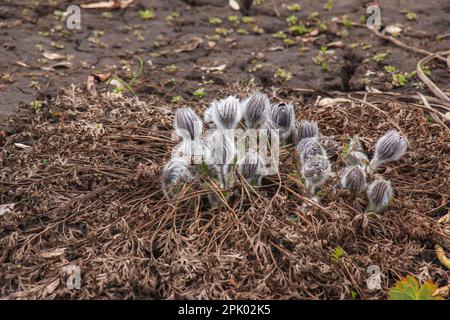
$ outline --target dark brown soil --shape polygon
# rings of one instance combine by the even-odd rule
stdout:
[[[255,5],[248,14],[255,20],[250,23],[230,23],[226,17],[237,15],[239,20],[243,14],[234,11],[223,1],[212,0],[192,1],[171,0],[163,1],[135,1],[129,8],[121,10],[82,9],[82,30],[68,31],[56,10],[65,11],[70,1],[55,0],[50,2],[38,1],[4,1],[0,3],[0,93],[0,120],[4,128],[7,115],[30,109],[28,103],[35,99],[42,100],[57,94],[59,89],[71,83],[84,85],[90,73],[111,71],[128,80],[139,70],[140,60],[144,62],[143,74],[136,83],[135,90],[139,95],[156,94],[168,100],[178,95],[188,100],[194,99],[193,92],[202,86],[209,97],[213,97],[217,90],[237,80],[253,81],[266,87],[303,88],[349,91],[364,89],[367,84],[382,91],[399,91],[422,90],[418,78],[412,77],[403,87],[394,87],[388,73],[383,70],[386,65],[393,65],[401,72],[413,72],[421,55],[407,51],[374,36],[368,29],[357,26],[348,27],[332,21],[334,17],[341,19],[344,14],[358,25],[366,10],[360,0],[335,1],[331,12],[324,9],[325,1],[297,1],[303,8],[298,12],[289,11],[287,5],[295,1],[276,1],[281,18],[277,17],[272,1],[266,1],[261,5]],[[398,39],[410,45],[433,52],[449,48],[450,6],[447,0],[406,1],[381,1],[383,26],[400,23],[403,30]],[[58,68],[52,71],[41,70],[57,62],[43,59],[43,51],[64,54],[72,64],[69,68]],[[429,66],[433,79],[444,91],[449,89],[449,75],[439,62]],[[286,18],[291,15],[297,16],[301,24],[308,26],[313,33],[300,36],[291,36]],[[326,58],[329,71],[324,71],[322,66],[313,62],[323,46],[329,46]],[[175,52],[197,36],[204,41],[191,51]],[[142,20],[137,12],[146,8],[152,9],[156,16],[150,20]],[[288,80],[274,76],[281,67],[292,73],[292,79]],[[282,30],[292,42],[288,45],[271,35]],[[373,56],[390,51],[383,61],[375,62]],[[231,31],[227,36],[217,36],[216,27]],[[218,16],[224,21],[219,25],[213,25],[208,20]],[[208,71],[208,67],[227,65],[223,71]],[[407,13],[416,13],[416,19],[408,20]],[[173,12],[179,13],[179,18],[167,19]],[[262,28],[262,34],[253,33],[255,27]],[[308,18],[314,11],[320,14],[315,18]],[[337,47],[329,44],[340,42]],[[112,14],[105,18],[104,12]]]

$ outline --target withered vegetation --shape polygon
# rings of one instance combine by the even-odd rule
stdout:
[[[160,179],[162,167],[175,143],[172,139],[173,107],[155,96],[140,100],[105,94],[92,99],[73,86],[46,105],[34,118],[17,120],[17,132],[3,137],[0,158],[0,204],[15,203],[14,208],[0,216],[0,297],[11,299],[29,298],[38,299],[96,298],[101,299],[145,298],[156,299],[191,298],[210,299],[224,298],[253,299],[385,299],[389,288],[400,278],[409,274],[423,280],[431,279],[441,286],[449,282],[449,273],[436,258],[433,245],[439,244],[449,253],[450,224],[437,224],[438,219],[447,213],[450,186],[449,129],[428,116],[425,109],[400,97],[376,94],[341,95],[348,100],[322,106],[306,103],[298,98],[286,99],[294,105],[297,119],[317,120],[322,134],[333,137],[343,147],[353,135],[358,134],[371,156],[377,139],[389,129],[399,129],[409,141],[408,152],[402,160],[388,164],[383,176],[390,180],[395,191],[393,201],[382,215],[363,213],[367,200],[364,195],[356,197],[334,187],[338,182],[338,176],[328,181],[322,190],[320,204],[313,203],[309,198],[300,177],[291,144],[282,148],[280,175],[265,177],[261,189],[254,190],[242,178],[226,192],[229,198],[214,209],[209,208],[207,193],[221,194],[211,180],[205,177],[182,186],[175,200],[167,201],[163,196]],[[382,290],[370,291],[366,284],[369,265],[379,265],[382,273]],[[68,266],[80,266],[82,282],[79,290],[67,288]],[[342,165],[341,151],[337,149],[332,159],[334,172]],[[244,96],[251,91],[236,85],[225,92]],[[202,114],[206,104],[187,102]],[[338,259],[333,253],[339,246],[345,251]],[[271,99],[276,100],[277,92],[271,91]],[[17,142],[31,147],[17,147]]]

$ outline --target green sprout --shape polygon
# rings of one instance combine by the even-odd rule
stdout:
[[[324,10],[331,11],[333,9],[334,5],[334,1],[332,0],[327,0],[327,1],[323,8]]]
[[[273,38],[282,39],[288,38],[287,37],[287,36],[283,31],[279,31],[273,34],[272,35]]]
[[[309,33],[311,31],[310,28],[307,27],[303,25],[294,25],[289,28],[289,32],[294,35],[301,35],[307,33]]]
[[[178,103],[182,101],[183,101],[183,99],[181,95],[175,95],[177,96],[173,96],[171,100],[172,103]]]
[[[336,248],[331,251],[331,256],[334,262],[338,262],[345,254],[345,252],[343,248],[339,246],[336,247]]]
[[[254,23],[254,18],[252,17],[247,16],[243,16],[241,19],[241,22],[247,24]]]
[[[225,28],[219,27],[218,28],[214,28],[216,29],[214,30],[216,34],[224,36],[227,36],[229,32],[229,30]]]
[[[206,92],[205,92],[204,88],[201,88],[197,89],[197,90],[193,92],[193,94],[196,98],[201,99],[205,97],[206,96]]]
[[[35,112],[39,112],[41,110],[42,106],[42,101],[35,99],[35,100],[30,102],[29,105]]]
[[[138,13],[139,17],[144,20],[149,20],[154,18],[155,16],[153,10],[147,9],[143,10],[139,10]]]
[[[236,30],[237,33],[243,35],[248,35],[249,33],[250,32],[245,29],[241,28],[240,28]]]
[[[417,14],[412,12],[407,12],[406,15],[407,20],[411,21],[413,20],[417,20]]]
[[[345,28],[351,28],[353,24],[352,20],[347,16],[345,14],[342,18],[342,22]]]
[[[228,16],[227,20],[232,23],[239,23],[239,17],[236,15],[231,15],[229,16]]]
[[[297,12],[301,10],[302,8],[303,7],[299,4],[295,3],[295,4],[288,5],[287,8],[290,11]]]
[[[210,17],[209,19],[209,23],[214,24],[212,25],[217,25],[222,24],[223,21],[222,20],[220,17]]]
[[[298,17],[294,15],[292,15],[288,17],[287,16],[286,20],[289,25],[293,25],[297,24],[298,20]]]
[[[276,71],[275,76],[275,77],[281,79],[283,81],[288,81],[292,79],[293,77],[292,73],[286,69],[280,68]]]
[[[381,52],[383,53],[379,53],[372,57],[372,58],[374,61],[379,63],[380,62],[384,61],[386,58],[390,53],[388,52]]]
[[[113,18],[113,14],[110,12],[103,12],[101,15],[102,17],[107,19],[111,19]]]

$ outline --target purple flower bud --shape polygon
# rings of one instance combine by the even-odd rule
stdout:
[[[364,169],[358,165],[350,166],[345,168],[342,173],[341,179],[341,183],[342,187],[351,191],[351,192],[358,193],[364,191],[366,187],[366,177]]]
[[[300,123],[297,133],[297,141],[299,142],[307,138],[318,137],[319,135],[319,131],[317,123],[314,121],[310,121],[302,120]]]
[[[405,153],[407,148],[407,143],[405,138],[401,136],[398,132],[394,130],[390,130],[383,136],[377,141],[375,148],[375,154],[370,164],[370,168],[375,171],[380,165],[391,161],[395,161],[400,159]]]
[[[199,138],[201,134],[202,130],[202,122],[195,112],[190,108],[181,108],[176,111],[175,118],[174,126],[177,134],[184,139],[188,139],[193,140]]]
[[[290,136],[295,129],[295,117],[292,105],[283,103],[272,105],[270,117],[270,127],[273,129],[278,129],[279,131],[281,141],[286,141]]]
[[[254,92],[243,104],[243,110],[245,117],[246,124],[247,128],[256,129],[265,127],[268,120],[268,116],[270,108],[270,103],[268,98],[265,94],[258,92]]]
[[[235,96],[230,96],[225,99],[218,101],[214,101],[211,106],[212,108],[211,116],[213,120],[217,127],[222,130],[229,129],[233,129],[237,126],[241,119],[241,113],[240,102]]]
[[[312,195],[315,193],[315,189],[322,184],[327,180],[331,173],[331,165],[329,161],[326,156],[321,155],[317,154],[307,159],[307,161],[303,164],[301,173],[305,181],[306,187]]]
[[[326,152],[325,150],[319,142],[317,138],[305,138],[298,143],[296,147],[297,154],[298,154],[300,158],[300,161],[303,165],[307,160],[307,159],[316,155],[321,155],[327,157]]]
[[[193,179],[193,175],[190,171],[191,167],[191,164],[189,159],[185,157],[175,157],[170,159],[164,167],[162,177],[163,185],[170,186],[175,184],[181,181],[189,181]]]
[[[367,192],[367,196],[369,200],[369,204],[366,211],[378,213],[385,209],[388,205],[393,195],[393,190],[389,181],[385,180],[382,178],[378,178],[372,182],[368,187]]]
[[[261,177],[263,172],[264,162],[262,158],[258,154],[254,153],[250,153],[245,156],[239,165],[240,170],[242,174],[245,179],[252,182],[256,182],[256,180],[260,186]]]

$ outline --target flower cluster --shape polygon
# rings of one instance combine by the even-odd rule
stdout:
[[[220,100],[213,101],[205,111],[202,121],[192,108],[181,108],[176,111],[174,122],[175,134],[183,140],[174,148],[171,158],[164,167],[162,181],[166,196],[171,197],[178,183],[191,181],[205,173],[217,181],[219,186],[224,189],[232,185],[239,173],[253,187],[261,186],[263,176],[274,173],[267,169],[274,164],[274,159],[278,154],[278,143],[295,142],[295,154],[301,166],[301,174],[306,188],[315,201],[318,188],[333,176],[332,165],[328,155],[328,151],[331,139],[322,135],[316,122],[303,120],[298,123],[295,118],[293,106],[286,103],[271,104],[267,96],[260,92],[255,92],[241,101],[233,95]],[[366,192],[369,202],[366,211],[380,212],[387,206],[393,195],[393,191],[389,181],[377,176],[372,183],[367,184],[367,176],[371,176],[381,165],[400,159],[406,151],[407,145],[406,140],[396,130],[391,130],[377,141],[373,158],[370,161],[358,137],[352,138],[344,155],[345,166],[340,172],[340,186],[356,194]],[[215,203],[214,199],[209,198],[211,203]],[[252,136],[249,132],[258,133]]]

